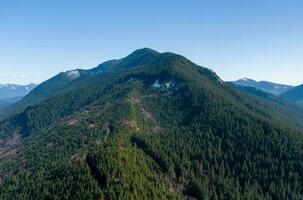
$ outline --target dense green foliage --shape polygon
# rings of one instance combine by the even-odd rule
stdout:
[[[224,83],[210,70],[197,66],[181,56],[170,53],[163,54],[144,48],[133,53],[126,58],[105,63],[67,84],[50,97],[28,107],[24,111],[4,120],[0,124],[0,199],[183,199],[187,198],[202,199],[303,199],[303,156],[302,135],[299,124],[294,119],[300,120],[299,116],[288,110],[277,101],[266,97],[257,97],[245,94]]]
[[[9,107],[4,109],[0,114],[0,119],[3,118],[7,117],[22,111],[27,108],[27,107],[35,104],[56,95],[59,90],[73,81],[74,78],[68,75],[66,71],[65,73],[62,72],[50,79],[46,81],[45,81],[39,85],[32,91],[22,99],[15,104]],[[82,69],[80,72],[85,74],[85,73]]]
[[[152,161],[152,160],[145,156],[143,152],[133,146],[125,144],[125,140],[118,138],[109,144],[105,144],[103,147],[95,149],[87,158],[87,162],[91,169],[94,177],[97,179],[100,185],[104,189],[106,196],[110,199],[172,199],[175,197],[167,192],[165,186],[156,175],[153,170],[158,171],[156,166]]]
[[[303,110],[301,106],[295,102],[290,101],[282,97],[278,96],[265,92],[264,92],[253,87],[239,86],[232,84],[231,85],[231,86],[236,88],[247,94],[252,98],[254,98],[256,102],[264,106],[264,111],[274,113],[274,116],[280,118],[280,121],[286,121],[287,123],[291,123],[295,125],[302,130],[303,126],[302,122],[303,120]]]

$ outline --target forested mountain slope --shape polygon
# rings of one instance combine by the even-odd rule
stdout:
[[[232,82],[232,86],[249,95],[258,98],[255,98],[255,102],[263,105],[265,110],[268,112],[275,112],[277,116],[279,116],[280,120],[285,121],[289,123],[294,124],[295,123],[301,130],[303,127],[303,109],[300,105],[295,102],[286,99],[286,98],[274,95],[257,89],[253,87],[234,85]]]
[[[0,111],[1,113],[2,109],[6,108],[11,105],[15,103],[24,97],[16,97],[12,98],[0,99]]]
[[[62,72],[57,75],[46,81],[45,81],[36,87],[27,95],[15,104],[1,111],[0,115],[0,119],[3,118],[7,117],[22,111],[28,107],[29,106],[34,105],[34,104],[47,99],[56,94],[56,92],[73,81],[75,79],[76,79],[86,72],[83,70],[74,70],[72,71]]]
[[[283,115],[273,109],[263,109],[268,106],[226,84],[211,70],[198,66],[181,56],[171,53],[161,53],[148,49],[140,49],[122,59],[109,61],[73,79],[47,98],[35,103],[13,116],[0,122],[0,198],[5,199],[186,199],[302,199],[303,172],[301,167],[303,163],[302,134],[295,123],[284,121]]]
[[[298,86],[282,94],[281,96],[292,101],[294,101],[300,104],[301,105],[303,105],[303,85],[299,85],[301,86]]]

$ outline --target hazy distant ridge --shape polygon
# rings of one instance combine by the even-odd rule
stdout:
[[[232,83],[236,84],[236,85],[253,87],[260,90],[271,93],[277,95],[279,95],[286,92],[291,89],[295,87],[294,86],[282,84],[275,83],[267,81],[259,81],[259,82],[252,79],[247,78],[243,78],[236,81],[232,81]]]

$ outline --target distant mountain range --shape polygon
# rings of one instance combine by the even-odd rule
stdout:
[[[21,85],[13,84],[0,84],[0,99],[6,99],[18,97],[27,95],[32,89],[36,87],[36,84]]]
[[[36,84],[21,85],[13,84],[0,84],[0,109],[8,106],[16,102],[26,95],[32,90],[36,87]]]
[[[259,81],[259,82],[252,79],[247,78],[243,78],[236,81],[232,81],[232,83],[233,83],[240,86],[246,86],[253,87],[259,90],[273,94],[278,95],[282,94],[288,91],[293,88],[295,87],[293,86],[287,85],[274,83],[266,81]]]
[[[257,89],[257,90],[272,94],[280,97],[286,100],[294,102],[300,105],[303,105],[303,84],[298,86],[293,86],[282,84],[274,83],[266,81],[261,81],[259,82],[252,79],[247,78],[243,78],[236,81],[234,81],[230,82],[237,86],[247,87],[251,87]]]

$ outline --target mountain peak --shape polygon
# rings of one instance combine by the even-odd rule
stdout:
[[[141,54],[145,53],[146,55],[146,53],[151,54],[157,53],[156,54],[160,53],[155,50],[147,47],[139,49],[138,49],[131,53],[132,54]]]
[[[158,55],[160,53],[152,49],[148,48],[141,48],[143,49],[138,49],[136,50],[126,57],[126,58],[130,58],[139,59],[143,57],[150,56]]]
[[[141,48],[143,49],[138,49],[134,51],[130,54],[124,58],[119,59],[115,59],[107,61],[90,70],[91,72],[96,73],[100,73],[113,68],[113,67],[122,62],[127,60],[129,65],[129,63],[133,63],[148,57],[152,58],[153,57],[156,55],[160,54],[160,53],[152,49],[148,48]]]

